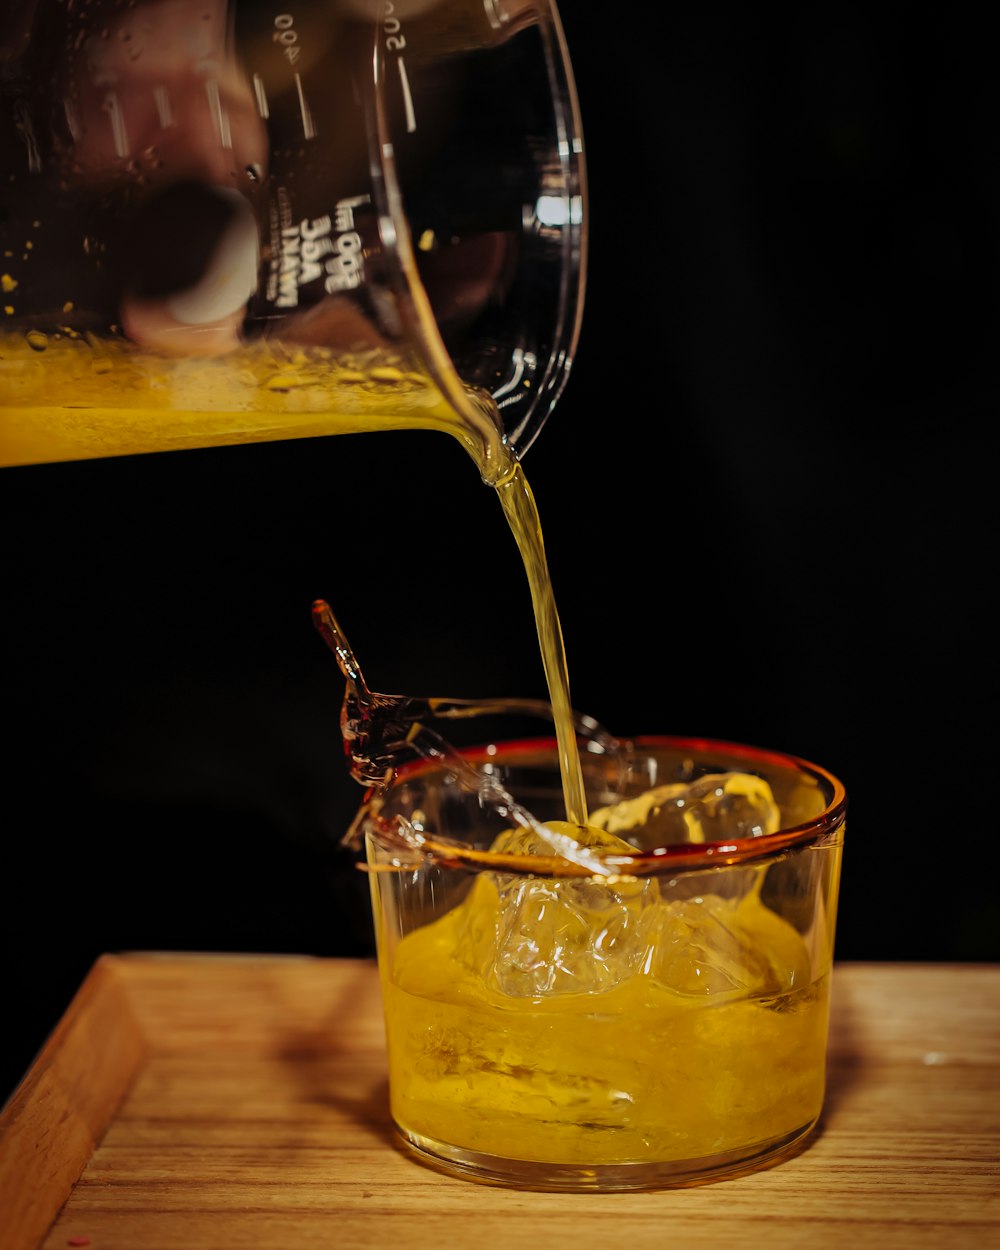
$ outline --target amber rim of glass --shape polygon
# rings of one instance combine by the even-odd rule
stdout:
[[[808,821],[771,834],[720,842],[669,845],[632,854],[590,852],[611,877],[641,877],[673,871],[729,866],[767,858],[799,846],[821,843],[836,836],[845,823],[848,799],[844,785],[830,770],[786,752],[709,738],[645,735],[623,741],[638,749],[667,749],[692,755],[723,754],[759,767],[769,764],[802,773],[816,780],[830,796],[822,812]],[[468,847],[426,834],[418,848],[440,866],[474,871],[485,870],[537,876],[593,876],[593,869],[557,856],[511,855]],[[557,740],[553,737],[509,740],[460,750],[456,754],[473,766],[499,761],[512,754],[557,754]],[[418,760],[400,767],[392,786],[429,772],[449,770],[446,760]],[[384,818],[374,805],[367,815],[379,832],[391,835],[396,826],[391,818]]]

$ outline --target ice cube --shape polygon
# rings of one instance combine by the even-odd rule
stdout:
[[[648,954],[642,971],[664,987],[682,995],[703,997],[736,991],[768,996],[806,985],[810,978],[810,963],[806,947],[797,930],[761,902],[755,890],[738,900],[707,893],[679,900],[662,901],[647,909],[641,921],[642,937]]]
[[[588,817],[590,825],[627,839],[634,846],[647,849],[679,843],[697,843],[727,841],[770,834],[781,829],[781,814],[768,783],[756,775],[738,772],[707,774],[693,781],[663,785],[595,811]]]
[[[510,997],[530,997],[604,992],[620,983],[639,967],[644,950],[640,921],[644,910],[659,896],[655,881],[529,876],[492,872],[479,874],[465,905],[462,957],[488,988]],[[547,827],[595,851],[632,853],[635,849],[608,832],[553,821]],[[500,835],[490,847],[495,853],[552,856],[552,845],[530,829],[515,829]]]

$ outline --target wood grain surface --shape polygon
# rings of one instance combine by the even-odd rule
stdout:
[[[124,955],[101,959],[0,1120],[0,1250],[63,1250],[329,1250],[333,1247],[484,1250],[544,1243],[546,1250],[589,1250],[617,1245],[684,1250],[867,1250],[1000,1250],[1000,966],[840,964],[835,971],[828,1100],[821,1125],[800,1153],[764,1171],[715,1183],[646,1193],[575,1195],[503,1189],[449,1177],[413,1159],[395,1139],[388,1114],[381,1008],[376,968],[367,961],[251,956]]]

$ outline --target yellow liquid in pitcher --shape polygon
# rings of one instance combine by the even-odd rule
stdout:
[[[469,418],[460,419],[428,377],[400,356],[379,348],[334,355],[317,348],[292,348],[262,343],[218,359],[172,358],[141,351],[126,342],[79,335],[58,337],[37,333],[0,337],[0,466],[25,465],[358,432],[412,428],[447,430],[473,450]]]

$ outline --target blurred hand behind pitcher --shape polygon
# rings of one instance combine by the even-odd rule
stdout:
[[[248,301],[256,290],[260,265],[258,201],[268,173],[269,136],[248,76],[234,52],[232,5],[225,0],[146,0],[122,11],[113,0],[95,0],[84,10],[86,34],[72,40],[72,15],[65,19],[71,50],[59,76],[71,141],[65,156],[74,178],[132,203],[115,245],[120,295],[118,318],[125,335],[144,347],[179,356],[219,356],[239,346]],[[396,0],[396,8],[438,53],[503,41],[534,19],[535,0]],[[286,338],[321,342],[330,322],[357,321],[357,334],[371,338],[372,327],[341,301],[329,300],[296,323],[292,317],[282,327]],[[348,0],[361,13],[374,12],[373,0]],[[493,276],[484,274],[483,291],[488,291]],[[479,255],[487,269],[494,257]]]
[[[109,6],[106,24],[95,23],[92,8],[88,13],[89,35],[68,60],[65,96],[66,121],[74,141],[70,153],[74,178],[133,196],[137,207],[117,245],[122,276],[119,314],[122,330],[136,342],[173,354],[215,356],[236,347],[246,304],[256,285],[259,247],[253,192],[266,173],[268,138],[249,85],[230,48],[225,0],[148,0],[124,11]]]

